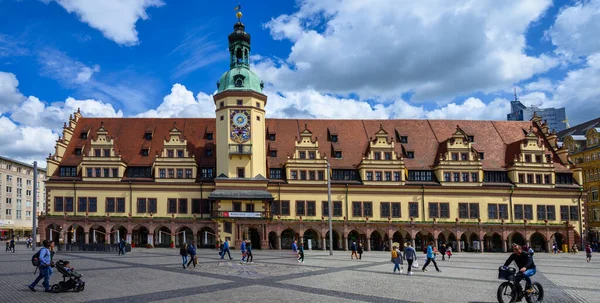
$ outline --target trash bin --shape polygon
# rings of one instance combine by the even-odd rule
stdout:
[[[566,253],[569,252],[568,244],[563,244],[562,247],[562,252]]]

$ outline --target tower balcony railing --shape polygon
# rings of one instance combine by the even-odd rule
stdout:
[[[229,154],[232,155],[241,155],[248,154],[248,155],[252,154],[252,145],[250,144],[229,144]]]

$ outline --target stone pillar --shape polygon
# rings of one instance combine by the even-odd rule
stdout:
[[[132,242],[132,235],[131,233],[127,233],[126,236],[126,242],[131,244]]]
[[[371,251],[371,245],[370,238],[367,238],[366,245],[367,243],[366,251]]]
[[[505,254],[508,250],[508,242],[507,240],[503,240],[503,251]]]
[[[304,245],[303,239],[304,241],[303,236],[302,237],[301,235],[300,240],[298,244],[299,245]]]
[[[281,236],[279,235],[277,235],[277,249],[280,250],[282,249]]]
[[[85,244],[89,244],[89,232],[85,232],[84,234],[85,234],[84,238],[84,242]]]
[[[485,240],[480,242],[481,243],[480,246],[480,253],[484,253],[485,249]]]
[[[461,246],[461,242],[460,238],[457,238],[457,245],[456,250],[457,252],[461,252],[462,251]]]
[[[155,242],[154,244],[154,234],[150,233],[148,235],[148,244],[150,244],[154,246]]]
[[[393,239],[390,238],[389,240],[389,244],[390,252],[393,244]],[[401,246],[401,243],[399,243],[399,246]]]
[[[416,245],[415,240],[413,237],[411,240],[411,244],[414,250],[415,249],[416,251]]]
[[[551,240],[547,241],[547,251],[548,253],[552,252],[552,248],[553,242],[554,241]]]
[[[530,241],[528,239],[526,242],[526,245],[528,248],[531,247]]]
[[[324,236],[322,239],[322,250],[326,250],[326,239]]]
[[[170,235],[170,242],[175,243],[175,236],[174,235]]]
[[[344,251],[348,251],[348,239],[345,235],[343,238],[343,247]]]

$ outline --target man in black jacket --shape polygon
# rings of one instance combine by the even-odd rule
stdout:
[[[529,253],[523,252],[521,245],[513,244],[513,252],[503,265],[508,266],[514,261],[526,282],[526,292],[532,292],[533,290],[531,287],[531,281],[530,277],[536,274],[536,267],[532,258]],[[518,277],[516,281],[518,286],[519,284],[520,278]]]

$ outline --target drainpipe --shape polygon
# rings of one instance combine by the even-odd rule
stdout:
[[[129,183],[130,197],[130,213],[128,214],[132,215],[133,211],[132,206],[132,185],[131,181],[127,182]]]
[[[204,183],[200,182],[200,210],[201,212],[201,208],[203,196],[203,184]],[[211,207],[209,202],[209,214],[211,211]],[[200,214],[202,218],[202,213],[200,213]]]
[[[349,221],[348,203],[348,189],[349,187],[347,183],[345,185],[346,189],[345,198],[346,217]]]
[[[584,248],[584,239],[582,225],[581,206],[581,198],[583,194],[583,187],[580,187],[579,190],[580,190],[580,194],[578,200],[578,210],[579,224],[580,234],[581,248]]]
[[[512,203],[512,197],[514,190],[514,185],[511,185],[510,188],[509,203],[510,211],[509,209],[510,218],[510,222],[513,223],[514,223],[513,219],[514,215],[514,211]]]
[[[423,220],[421,221],[425,222],[426,218],[425,205],[424,199],[425,195],[425,188],[423,183],[422,186],[422,206]]]
[[[71,181],[73,182],[74,197],[73,198],[73,208],[74,216],[78,215],[77,214],[77,208],[78,204],[77,201],[76,186],[76,182],[75,180]]]

